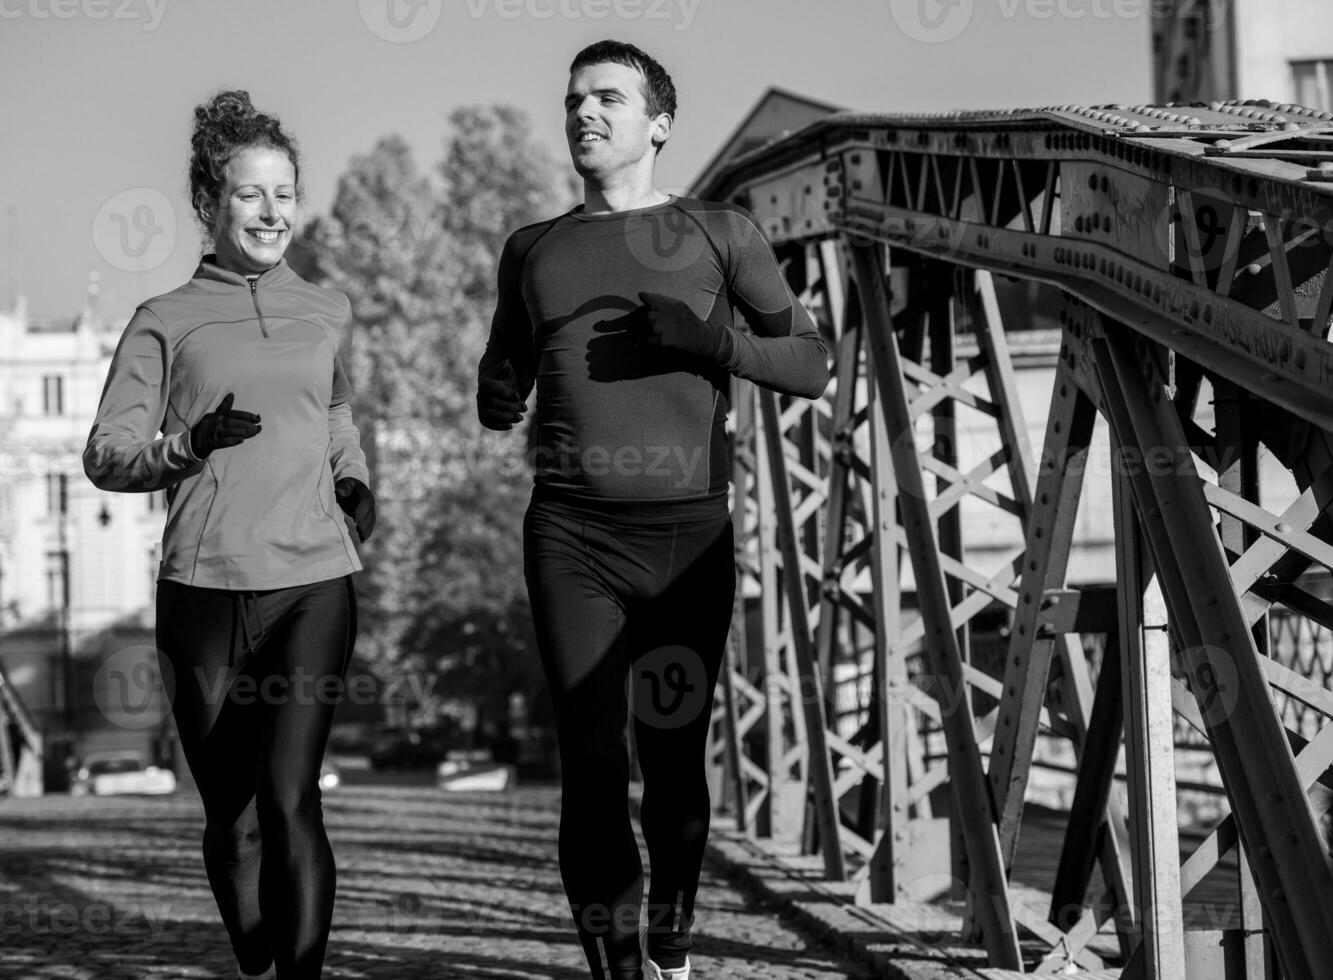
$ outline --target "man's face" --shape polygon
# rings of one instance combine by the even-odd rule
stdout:
[[[616,63],[602,63],[582,67],[571,75],[565,101],[567,138],[574,167],[580,176],[604,181],[612,175],[644,165],[650,166],[655,153],[654,139],[663,143],[670,133],[670,117],[664,113],[649,117],[643,86],[644,78],[637,69]]]

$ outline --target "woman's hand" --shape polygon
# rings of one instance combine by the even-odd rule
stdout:
[[[353,519],[361,543],[366,541],[373,531],[376,520],[376,509],[374,496],[370,489],[358,479],[351,477],[342,477],[335,482],[335,492],[337,501],[342,510]]]
[[[206,414],[190,429],[190,448],[197,459],[206,459],[215,449],[233,447],[263,431],[258,414],[232,409],[234,393],[228,392],[214,411]]]

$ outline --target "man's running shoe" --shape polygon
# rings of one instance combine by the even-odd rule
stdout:
[[[688,957],[681,968],[664,970],[660,967],[650,958],[645,955],[644,959],[643,974],[644,980],[689,980],[690,966]]]

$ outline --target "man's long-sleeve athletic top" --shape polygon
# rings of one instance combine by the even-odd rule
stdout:
[[[524,399],[536,387],[536,484],[565,495],[599,501],[700,500],[725,496],[729,475],[725,429],[730,373],[783,393],[817,398],[829,380],[826,350],[809,315],[791,293],[766,238],[746,210],[733,205],[672,197],[667,203],[623,212],[587,215],[579,209],[518,231],[509,238],[500,260],[498,301],[480,374],[507,360],[513,367]],[[676,352],[636,348],[630,328],[641,308],[640,292],[660,293],[685,302],[701,318],[726,329],[720,363],[712,365]],[[742,314],[752,333],[737,330],[735,312]]]
[[[335,480],[346,475],[370,483],[349,404],[350,387],[341,362],[349,338],[350,303],[344,294],[307,283],[283,261],[253,279],[221,268],[208,255],[187,284],[139,306],[117,346],[84,454],[85,473],[101,490],[148,491],[166,488],[169,502],[159,579],[217,589],[262,590],[301,585],[346,575],[362,568],[333,493]],[[262,432],[236,446],[218,449],[200,461],[190,447],[190,427],[219,404],[228,392],[235,393],[234,408],[261,415]]]

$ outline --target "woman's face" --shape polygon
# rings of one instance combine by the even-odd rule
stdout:
[[[242,274],[261,273],[278,263],[291,241],[297,203],[295,168],[286,153],[269,147],[250,147],[237,152],[226,165],[224,184],[216,201],[204,203],[205,217],[213,234],[218,265]]]

